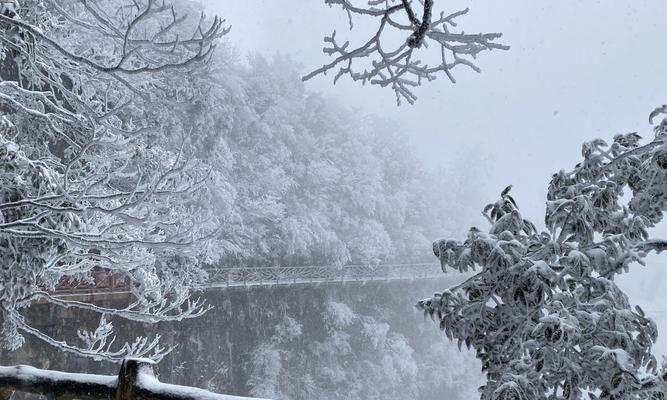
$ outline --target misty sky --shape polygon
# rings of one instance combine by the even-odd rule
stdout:
[[[503,42],[511,46],[511,50],[482,53],[476,64],[482,68],[481,75],[461,68],[454,73],[459,83],[453,85],[443,78],[417,89],[418,103],[397,108],[392,90],[367,87],[345,81],[333,86],[330,77],[320,77],[307,83],[307,87],[338,99],[351,106],[362,106],[369,111],[402,122],[424,164],[433,167],[444,165],[463,149],[475,149],[496,159],[490,168],[490,193],[483,193],[483,200],[492,201],[506,184],[514,184],[514,193],[524,214],[538,221],[543,219],[546,188],[550,175],[561,168],[569,169],[579,160],[581,142],[597,137],[610,140],[614,134],[635,131],[648,138],[652,133],[646,117],[653,108],[666,102],[667,60],[664,49],[667,0],[562,0],[554,1],[503,0],[453,1],[435,1],[448,12],[467,7],[471,8],[469,15],[459,20],[460,26],[468,32],[504,32]],[[302,64],[306,73],[330,60],[322,51],[322,38],[336,28],[339,34],[353,38],[363,33],[347,32],[347,18],[339,8],[326,7],[323,0],[204,0],[210,13],[224,17],[233,27],[228,39],[242,54],[255,51],[269,56],[280,50]],[[646,289],[667,290],[666,272],[655,267],[650,274],[633,273],[629,287],[632,297],[655,298]],[[662,305],[650,304],[645,308],[661,313],[656,319],[667,318]],[[356,22],[363,30],[363,19]],[[660,344],[664,355],[667,344]]]
[[[481,75],[461,68],[455,72],[458,82],[455,86],[443,78],[417,90],[417,105],[397,108],[392,90],[359,85],[345,81],[334,86],[328,76],[307,83],[307,87],[337,98],[346,104],[363,106],[367,110],[401,121],[407,129],[414,146],[428,166],[442,165],[462,148],[475,148],[494,156],[492,180],[498,187],[486,196],[494,196],[504,185],[512,183],[520,206],[534,218],[542,219],[545,188],[551,173],[562,168],[568,169],[578,160],[581,142],[597,136],[610,139],[614,134],[637,130],[646,136],[651,132],[646,118],[654,107],[667,101],[663,93],[667,79],[667,58],[664,54],[664,17],[667,13],[667,2],[660,0],[592,1],[572,0],[556,1],[496,0],[441,2],[448,12],[470,6],[470,14],[459,20],[461,27],[469,32],[499,31],[504,33],[503,42],[512,46],[511,50],[482,53],[477,63],[482,69]],[[288,54],[304,66],[304,73],[329,61],[322,51],[322,38],[336,28],[340,36],[356,34],[347,31],[347,19],[340,9],[327,7],[322,0],[205,0],[210,13],[223,16],[233,27],[228,40],[244,53],[256,51],[269,56],[277,51]]]

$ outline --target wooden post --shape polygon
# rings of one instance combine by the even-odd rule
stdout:
[[[136,385],[139,373],[148,369],[152,375],[153,371],[153,367],[154,363],[148,360],[138,359],[125,359],[122,364],[119,374],[115,400],[136,400]]]
[[[14,391],[12,389],[4,388],[0,388],[0,400],[10,400],[11,397]]]

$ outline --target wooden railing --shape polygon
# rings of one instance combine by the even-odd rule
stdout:
[[[153,364],[150,360],[136,359],[128,359],[123,362],[118,376],[111,376],[69,373],[37,369],[29,366],[0,367],[0,400],[9,400],[15,391],[45,396],[49,400],[200,400],[251,400],[250,398],[217,394],[205,390],[189,387],[160,383],[154,374]]]

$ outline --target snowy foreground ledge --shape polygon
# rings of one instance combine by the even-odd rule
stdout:
[[[200,389],[162,383],[154,376],[152,361],[141,359],[129,359],[124,361],[118,377],[110,376],[59,372],[39,369],[28,366],[0,367],[0,400],[8,400],[14,391],[18,391],[44,395],[51,399],[62,400],[70,399],[91,400],[106,399],[115,400],[253,400],[249,398],[217,394]]]

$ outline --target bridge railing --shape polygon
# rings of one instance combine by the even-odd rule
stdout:
[[[82,400],[254,400],[250,398],[217,394],[204,390],[190,387],[167,384],[159,382],[154,374],[152,362],[148,360],[134,359],[128,359],[123,362],[118,376],[111,376],[68,373],[38,369],[28,366],[0,367],[0,400],[9,400],[16,391],[44,396],[48,399],[61,400],[77,399]]]
[[[206,287],[244,286],[299,283],[316,282],[370,281],[377,280],[405,280],[430,278],[443,276],[442,270],[438,264],[428,263],[420,264],[384,264],[376,265],[364,264],[346,265],[341,267],[329,266],[306,266],[292,267],[288,266],[241,268],[230,268],[208,269],[208,281]]]

